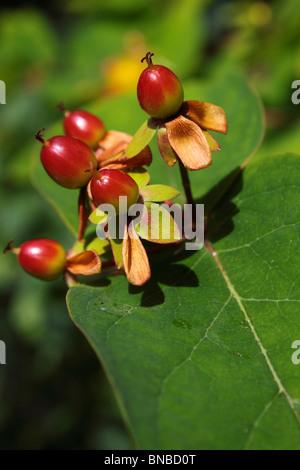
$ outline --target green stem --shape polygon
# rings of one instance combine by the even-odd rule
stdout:
[[[187,170],[181,161],[182,160],[179,160],[179,164],[182,181],[186,197],[187,201],[187,203],[193,205],[191,206],[195,207],[195,203],[192,194],[190,182],[188,172]]]
[[[88,220],[89,212],[86,206],[86,188],[84,187],[80,189],[78,201],[78,211],[79,219],[78,238],[77,236],[78,241],[82,241],[84,237],[85,230],[87,226]]]

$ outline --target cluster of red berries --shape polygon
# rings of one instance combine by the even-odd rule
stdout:
[[[63,125],[66,135],[55,136],[45,141],[41,133],[42,129],[35,136],[43,145],[40,156],[42,164],[50,177],[57,183],[65,188],[76,189],[86,187],[91,180],[91,191],[94,203],[97,205],[104,203],[113,204],[117,210],[118,200],[119,196],[127,196],[132,204],[137,201],[138,191],[137,186],[133,179],[128,175],[116,169],[103,169],[97,170],[98,166],[98,162],[93,149],[97,146],[100,140],[104,137],[106,130],[102,121],[96,116],[86,111],[77,110],[72,112],[64,110],[65,117]]]
[[[40,155],[41,163],[48,174],[57,184],[70,189],[79,189],[86,188],[89,183],[89,191],[94,207],[106,203],[111,204],[116,210],[117,215],[119,210],[119,196],[126,196],[128,208],[139,199],[139,189],[137,184],[131,176],[122,170],[106,168],[98,169],[98,162],[95,151],[107,131],[103,122],[96,116],[86,111],[81,110],[69,111],[60,103],[57,107],[63,112],[64,116],[63,126],[65,135],[54,136],[46,140],[40,130],[34,137],[43,144]],[[183,102],[183,92],[181,84],[175,75],[168,68],[161,66],[154,66],[148,61],[149,66],[141,76],[138,85],[138,99],[141,106],[147,113],[156,118],[163,118],[176,112]],[[28,273],[40,279],[49,280],[55,279],[68,269],[68,257],[63,247],[54,240],[42,238],[23,243],[19,248],[11,248],[11,241],[4,251],[9,250],[18,254],[19,265]]]
[[[133,178],[119,169],[98,169],[98,162],[94,150],[106,133],[104,123],[96,116],[86,111],[78,110],[70,112],[59,105],[65,116],[63,124],[65,135],[58,135],[46,140],[41,133],[44,129],[40,130],[34,137],[42,143],[40,158],[46,172],[56,183],[66,188],[85,190],[89,182],[92,207],[107,203],[115,207],[117,214],[119,207],[119,196],[127,196],[128,208],[138,200],[139,194],[139,189]],[[45,280],[55,279],[68,269],[68,257],[63,247],[56,240],[42,238],[23,243],[19,248],[11,248],[11,241],[5,249],[14,252],[18,255],[19,263],[24,270],[35,277]],[[83,270],[77,274],[87,274]],[[84,236],[82,230],[80,238]]]
[[[147,186],[147,191],[139,187],[135,179],[128,174],[128,170],[150,164],[152,157],[148,144],[157,129],[159,150],[166,163],[171,167],[179,160],[180,166],[192,170],[202,169],[211,164],[211,151],[219,150],[219,146],[206,129],[226,133],[227,127],[225,112],[217,106],[199,101],[183,101],[183,88],[177,76],[166,67],[152,64],[152,54],[148,52],[142,62],[146,59],[147,67],[142,73],[137,84],[137,95],[140,106],[151,117],[133,137],[118,131],[107,131],[102,120],[89,112],[80,110],[68,111],[61,104],[57,106],[64,114],[63,126],[65,134],[52,137],[46,140],[40,130],[34,137],[43,144],[40,155],[42,165],[48,174],[57,184],[70,189],[79,189],[79,218],[78,241],[83,241],[89,215],[101,204],[111,204],[118,215],[120,196],[127,196],[127,210],[147,193],[149,201],[163,201],[156,196],[154,186]],[[93,250],[82,251],[70,250],[67,254],[61,245],[53,240],[43,238],[26,242],[18,248],[11,248],[11,241],[5,249],[16,253],[23,269],[32,275],[45,280],[54,279],[64,272],[69,275],[83,274],[88,275],[101,271],[101,261],[99,255]],[[120,254],[115,256],[113,243],[112,248],[117,268],[124,266],[125,272],[130,282],[140,285],[149,280],[150,272],[147,254],[141,242],[132,242],[128,239],[134,235],[134,230],[129,219],[125,237]],[[166,243],[159,240],[152,240],[148,238],[151,242]],[[172,198],[179,194],[172,191]],[[132,148],[138,149],[133,155]]]

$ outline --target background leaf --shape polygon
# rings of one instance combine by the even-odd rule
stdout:
[[[115,277],[110,286],[103,288],[83,286],[73,288],[68,292],[67,300],[72,318],[87,337],[105,368],[118,398],[126,422],[139,448],[158,449],[300,449],[300,393],[299,368],[291,362],[293,340],[300,338],[299,313],[299,237],[300,209],[298,204],[300,167],[299,155],[286,154],[267,157],[249,164],[235,181],[223,202],[215,211],[215,224],[210,227],[210,241],[197,253],[182,252],[170,260],[153,266],[151,280],[142,288],[129,287],[125,277]]]

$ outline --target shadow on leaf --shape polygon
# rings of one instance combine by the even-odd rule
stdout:
[[[99,275],[96,275],[92,277],[94,278],[88,280],[88,282],[83,282],[87,280],[84,278],[81,279],[81,283],[92,287],[106,287],[110,285],[111,284],[111,280],[109,278],[105,277],[99,278]]]
[[[152,254],[151,279],[144,285],[139,287],[129,284],[128,290],[131,295],[142,294],[141,299],[141,306],[146,307],[152,307],[164,303],[165,297],[160,284],[171,287],[198,287],[199,283],[196,274],[186,266],[180,263],[187,258],[195,255],[197,251],[181,249],[175,253],[173,246],[166,246],[162,251],[158,249],[157,253]],[[195,202],[204,204],[206,217],[208,214],[208,221],[205,238],[213,243],[225,237],[234,230],[233,216],[239,212],[238,206],[231,201],[242,190],[243,184],[243,173],[240,168],[236,168],[217,185],[206,194],[202,199]],[[96,277],[88,282],[89,285],[101,287],[105,287],[111,283],[109,276],[117,274],[113,267],[111,271],[107,271]],[[145,246],[149,248],[154,245],[146,241]]]
[[[171,287],[199,287],[199,282],[197,276],[193,271],[184,265],[177,264],[171,261],[165,262],[162,270],[161,265],[157,265],[152,268],[152,275],[150,280],[143,286],[137,287],[138,286],[129,285],[129,293],[134,295],[142,293],[141,302],[141,306],[146,307],[152,307],[158,305],[163,304],[165,299],[164,293],[159,284],[162,284]]]
[[[208,222],[205,237],[208,240],[213,243],[229,235],[233,231],[234,227],[233,216],[239,212],[238,206],[231,200],[240,193],[243,187],[243,173],[240,168],[237,168],[224,178],[221,182],[205,195],[202,201],[196,201],[204,203],[205,209],[205,213],[208,214]],[[220,199],[220,194],[222,195]]]

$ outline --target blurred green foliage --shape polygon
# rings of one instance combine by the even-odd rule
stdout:
[[[63,100],[70,109],[87,106],[105,96],[133,92],[142,66],[139,61],[147,50],[155,52],[155,61],[171,67],[181,78],[205,79],[219,77],[231,70],[239,69],[247,73],[265,105],[267,127],[266,138],[257,156],[275,151],[300,151],[299,108],[291,103],[291,83],[300,77],[300,24],[298,0],[275,1],[170,0],[166,1],[114,0],[109,2],[93,0],[70,0],[65,2],[52,2],[43,10],[33,3],[10,8],[8,4],[0,10],[0,79],[7,83],[6,105],[0,105],[0,181],[0,240],[3,248],[12,237],[17,245],[28,239],[44,236],[57,239],[67,248],[72,244],[73,238],[56,214],[33,188],[29,178],[30,156],[28,150],[38,129],[49,126],[60,117],[55,105]],[[7,345],[7,366],[0,365],[0,449],[128,449],[130,444],[109,386],[96,358],[85,340],[69,319],[65,305],[66,287],[61,280],[47,284],[29,277],[22,272],[13,256],[2,256],[0,267],[0,292],[1,298],[0,337]]]

